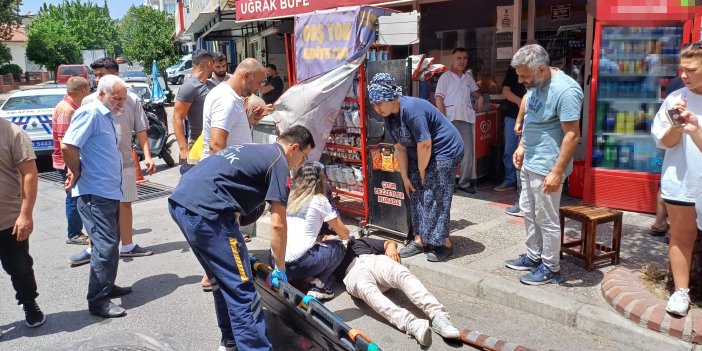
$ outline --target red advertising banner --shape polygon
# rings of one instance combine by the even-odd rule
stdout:
[[[608,22],[641,22],[645,23],[648,21],[679,21],[691,19],[695,12],[702,10],[697,6],[689,6],[690,0],[596,0],[587,4],[590,9],[596,8],[596,17],[599,21]]]
[[[496,131],[496,112],[492,111],[485,113],[477,114],[474,126],[475,150],[475,158],[477,159],[490,155],[491,145],[495,143],[497,134]]]
[[[245,21],[284,17],[289,17],[300,14],[340,7],[355,6],[362,6],[393,2],[388,0],[338,0],[334,1],[324,0],[236,0],[236,21]]]

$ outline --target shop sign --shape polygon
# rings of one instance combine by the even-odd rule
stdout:
[[[295,21],[295,44],[297,80],[302,81],[306,79],[329,71],[339,64],[354,56],[360,50],[365,47],[368,42],[374,40],[371,35],[375,29],[378,16],[390,14],[391,10],[371,7],[352,7],[350,8],[312,13],[296,16]]]
[[[568,20],[570,19],[570,13],[571,9],[570,4],[565,4],[567,5],[559,5],[551,6],[551,21]]]
[[[377,197],[377,202],[379,203],[402,207],[402,200],[404,200],[405,196],[404,192],[400,191],[397,191],[397,184],[392,182],[387,181],[383,181],[381,184],[382,188],[374,188],[374,193]]]
[[[236,20],[241,21],[258,20],[272,18],[288,17],[320,10],[326,10],[341,7],[371,5],[390,2],[387,0],[338,0],[334,1],[322,0],[236,0]]]
[[[514,6],[497,6],[497,20],[496,33],[510,32],[514,31],[513,30],[513,14]]]

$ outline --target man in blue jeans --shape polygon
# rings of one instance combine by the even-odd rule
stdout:
[[[130,293],[132,288],[123,288],[115,285],[119,256],[119,203],[123,196],[121,188],[122,174],[122,165],[113,118],[120,118],[128,92],[125,83],[118,76],[110,75],[102,78],[98,85],[98,100],[77,110],[63,139],[61,148],[67,169],[66,190],[71,190],[74,197],[78,197],[77,206],[92,245],[90,274],[87,299],[90,313],[105,318],[123,317],[126,313],[125,309],[111,302],[110,298]]]
[[[52,117],[52,129],[54,150],[52,154],[53,167],[60,173],[64,182],[66,179],[66,167],[61,152],[61,142],[76,110],[86,96],[90,93],[89,84],[85,78],[79,77],[70,77],[66,83],[67,93],[65,97],[58,103],[53,112]],[[67,224],[67,238],[66,243],[71,244],[86,245],[88,237],[82,233],[83,225],[78,212],[76,203],[78,199],[72,197],[70,191],[66,191],[65,209]]]
[[[169,199],[169,210],[173,220],[177,223],[213,286],[213,294],[218,325],[222,333],[219,351],[271,350],[260,299],[255,289],[247,248],[240,230],[240,217],[249,217],[267,201],[271,206],[271,249],[275,268],[270,277],[271,285],[278,288],[280,281],[287,281],[285,270],[285,257],[287,237],[286,209],[288,196],[290,171],[305,161],[315,144],[312,135],[305,127],[295,126],[282,133],[275,144],[255,144],[231,145],[203,160],[182,176],[178,185]]]
[[[503,103],[502,108],[504,116],[504,136],[505,144],[503,156],[503,162],[505,169],[505,175],[502,183],[493,189],[496,191],[501,192],[515,189],[517,185],[516,169],[512,161],[512,157],[517,148],[519,141],[519,137],[515,132],[515,128],[516,120],[522,98],[526,93],[526,89],[523,84],[520,84],[514,67],[510,67],[507,72],[503,83],[502,92],[506,99]]]

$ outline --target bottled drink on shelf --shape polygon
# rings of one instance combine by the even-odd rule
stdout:
[[[622,134],[625,132],[626,126],[625,127],[626,121],[626,117],[625,112],[617,112],[616,115],[615,128],[614,132],[618,134]]]
[[[606,140],[604,144],[604,158],[603,167],[607,167],[612,168],[616,165],[617,157],[617,146],[614,137],[610,136]]]
[[[604,131],[609,132],[613,132],[615,129],[616,120],[615,119],[615,113],[611,111],[608,111],[605,115],[605,127]]]
[[[630,135],[634,134],[635,120],[635,116],[633,112],[630,111],[626,113],[625,132],[625,133]]]

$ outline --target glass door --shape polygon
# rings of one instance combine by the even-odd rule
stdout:
[[[592,167],[647,172],[660,172],[662,164],[662,151],[657,149],[650,133],[653,119],[667,93],[665,89],[669,80],[678,75],[679,56],[682,40],[682,26],[655,27],[626,27],[602,26],[597,101],[592,157]]]

